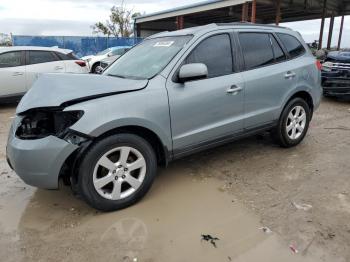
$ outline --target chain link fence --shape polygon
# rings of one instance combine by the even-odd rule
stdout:
[[[142,38],[106,37],[92,37],[70,36],[34,36],[16,35],[12,35],[12,41],[14,46],[39,46],[50,47],[57,46],[60,48],[71,49],[78,57],[82,57],[88,55],[93,55],[107,48],[117,46],[132,46],[137,44],[142,41]]]

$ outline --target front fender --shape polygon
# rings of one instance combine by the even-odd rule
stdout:
[[[166,91],[161,84],[157,84],[138,91],[100,98],[84,102],[65,108],[65,110],[83,110],[84,114],[82,118],[69,129],[71,129],[93,137],[97,137],[111,130],[122,127],[129,126],[136,126],[145,128],[156,134],[164,145],[170,150],[172,150],[172,144],[170,122],[168,100]]]
[[[89,135],[93,137],[98,137],[106,133],[111,130],[128,126],[132,126],[145,128],[151,131],[157,135],[161,141],[164,146],[171,150],[172,146],[172,142],[169,135],[168,135],[163,131],[161,127],[154,123],[145,119],[139,118],[125,118],[121,119],[118,119],[107,122],[89,132]],[[72,127],[71,129],[81,132],[81,130],[77,130],[74,128],[80,128],[78,127]]]

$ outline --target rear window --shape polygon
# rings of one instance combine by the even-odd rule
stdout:
[[[48,51],[27,51],[27,64],[35,64],[51,62],[57,61],[58,59],[52,52]]]
[[[20,66],[22,65],[21,60],[21,51],[17,51],[13,52],[9,52],[1,54],[0,55],[0,68],[13,67]]]
[[[287,34],[281,33],[277,33],[278,36],[282,42],[289,54],[291,58],[294,58],[299,56],[305,53],[306,51],[305,49],[298,39],[293,36]]]

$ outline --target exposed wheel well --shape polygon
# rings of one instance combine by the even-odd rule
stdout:
[[[113,129],[106,132],[93,140],[86,145],[81,147],[68,157],[61,169],[60,173],[59,178],[63,178],[64,184],[71,184],[73,191],[75,191],[74,187],[75,187],[77,179],[78,169],[83,156],[86,151],[91,145],[93,143],[106,137],[120,133],[129,133],[137,135],[143,138],[150,143],[153,148],[155,152],[157,157],[157,161],[160,166],[167,166],[169,158],[169,153],[162,143],[158,136],[150,130],[146,128],[138,126],[125,126],[119,128]]]
[[[288,100],[291,101],[293,99],[298,97],[304,99],[309,106],[311,112],[311,116],[312,118],[314,107],[313,100],[311,96],[308,92],[304,91],[300,91],[296,93]]]
[[[95,67],[96,67],[102,62],[97,61],[99,62],[95,62],[91,67],[91,70],[89,71],[94,72]]]

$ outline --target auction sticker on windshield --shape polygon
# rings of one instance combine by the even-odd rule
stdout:
[[[153,46],[156,47],[171,47],[169,46],[173,45],[174,41],[161,41],[163,42],[158,42]]]

